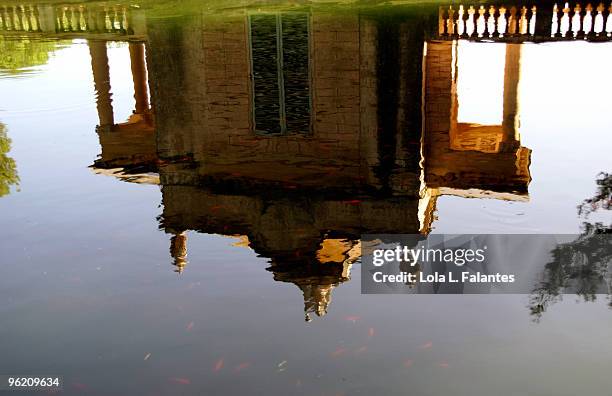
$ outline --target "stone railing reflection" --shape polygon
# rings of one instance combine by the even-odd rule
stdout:
[[[516,42],[531,41],[578,40],[585,39],[593,41],[603,41],[612,39],[612,20],[609,16],[612,10],[612,4],[600,3],[596,5],[572,2],[549,5],[472,5],[465,4],[445,6],[440,7],[439,14],[438,39],[460,39]]]
[[[579,3],[564,3],[566,4],[555,5],[553,9],[553,15],[551,35],[556,38],[597,39],[610,39],[612,35],[612,20],[609,16],[612,11],[612,4],[606,5],[601,3],[595,6],[589,3],[583,6]]]
[[[107,34],[127,36],[144,33],[144,29],[140,29],[141,24],[134,20],[134,11],[129,6],[121,5],[113,5],[90,3],[81,3],[79,4],[22,4],[0,5],[0,32],[28,34],[35,33],[70,35],[87,37],[88,34]]]

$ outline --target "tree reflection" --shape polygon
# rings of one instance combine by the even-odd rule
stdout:
[[[596,295],[602,291],[602,286],[605,285],[610,307],[612,308],[612,267],[612,251],[609,236],[612,230],[612,224],[584,221],[578,238],[570,243],[560,244],[552,251],[552,261],[547,264],[543,275],[544,279],[532,293],[530,300],[530,311],[536,323],[550,305],[562,299],[562,295],[567,288],[571,288],[585,301],[596,301]],[[578,207],[578,214],[586,220],[593,213],[601,209],[609,211],[612,194],[612,174],[601,172],[596,181],[598,187],[596,193],[592,198],[586,199]]]
[[[25,68],[43,65],[47,63],[52,53],[58,48],[62,46],[65,42],[60,42],[32,40],[24,38],[20,39],[7,39],[0,36],[0,73],[17,74],[23,73]]]
[[[19,180],[15,161],[6,154],[10,151],[11,140],[8,138],[5,124],[0,123],[0,197],[10,194],[10,186],[18,184]]]

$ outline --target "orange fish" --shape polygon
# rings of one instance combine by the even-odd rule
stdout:
[[[335,357],[339,357],[346,353],[346,349],[344,348],[339,347],[339,348],[335,350],[335,351],[331,353],[331,356],[335,358]]]
[[[241,363],[237,366],[235,368],[235,372],[238,372],[247,368],[250,367],[251,363],[247,362],[242,362],[244,363]]]
[[[174,377],[169,379],[171,380],[170,381],[175,383],[183,385],[187,385],[190,384],[190,380],[186,378]]]
[[[214,372],[218,372],[219,371],[223,368],[224,364],[224,360],[223,359],[219,359],[216,363],[214,367]]]
[[[432,343],[431,341],[430,341],[426,343],[421,346],[421,349],[427,349],[431,348],[433,344]]]
[[[439,367],[444,368],[450,367],[448,366],[450,365],[446,362],[441,362],[440,364],[439,362]]]
[[[413,360],[409,359],[408,359],[403,362],[404,367],[408,368],[412,366],[413,364]]]
[[[194,322],[193,321],[189,323],[186,328],[186,331],[190,332],[192,330],[194,326]]]
[[[346,316],[344,319],[348,321],[352,321],[354,323],[358,320],[362,318],[360,316],[356,316],[352,315],[354,316]]]
[[[368,335],[370,337],[374,336],[375,332],[374,328],[370,327],[372,328],[369,328]]]

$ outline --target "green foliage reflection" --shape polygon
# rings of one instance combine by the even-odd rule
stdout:
[[[15,161],[6,154],[10,151],[11,140],[8,138],[5,125],[0,122],[0,197],[9,194],[10,190],[10,186],[18,184],[19,180]]]

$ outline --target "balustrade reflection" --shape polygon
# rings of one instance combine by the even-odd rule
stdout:
[[[503,41],[515,42],[520,41],[586,40],[594,41],[609,40],[612,36],[612,21],[609,17],[612,7],[612,3],[589,3],[567,2],[551,5],[534,3],[530,5],[473,5],[463,4],[440,7],[439,14],[438,33],[440,38]]]
[[[6,34],[10,33],[28,36],[33,35],[87,38],[100,37],[124,37],[128,39],[142,39],[144,35],[142,10],[126,5],[90,2],[92,3],[68,3],[64,4],[42,3],[35,3],[0,5],[0,31]]]

